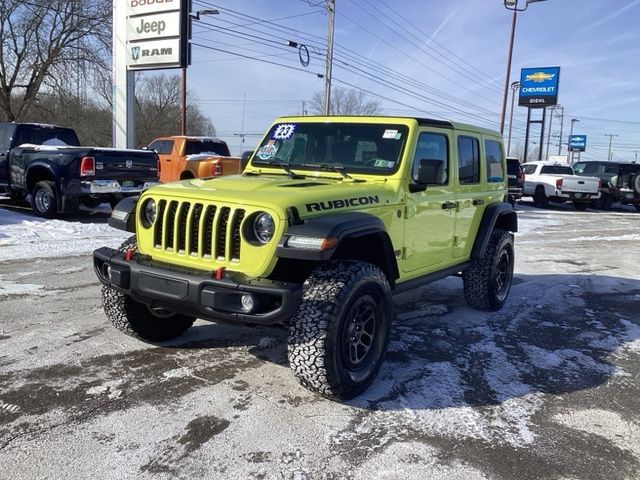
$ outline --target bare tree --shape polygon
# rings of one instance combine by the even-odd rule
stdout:
[[[170,75],[157,74],[155,75],[139,75],[136,80],[136,139],[138,144],[147,145],[156,137],[166,135],[177,135],[180,130],[180,80],[178,75]],[[215,129],[212,121],[203,114],[198,105],[198,100],[194,93],[188,91],[187,118],[187,134],[192,135],[215,135]]]
[[[347,89],[335,87],[332,89],[330,103],[330,114],[335,115],[373,115],[380,114],[383,109],[377,100],[369,99],[366,93],[360,90]],[[315,92],[311,101],[311,110],[317,114],[322,114],[324,110],[323,92]]]
[[[76,78],[89,73],[91,68],[104,68],[107,63],[104,52],[109,50],[111,31],[111,8],[105,8],[105,4],[96,0],[1,0],[0,5],[0,115],[10,121],[23,120],[34,106],[39,92],[45,86],[58,90],[70,76],[70,72],[76,72]]]

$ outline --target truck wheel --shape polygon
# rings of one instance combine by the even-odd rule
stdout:
[[[636,174],[630,179],[629,184],[630,188],[632,188],[636,193],[640,194],[640,174]]]
[[[584,211],[588,207],[588,203],[580,202],[573,202],[574,209],[578,211]]]
[[[154,308],[136,301],[127,295],[119,292],[111,287],[102,286],[102,304],[106,315],[116,328],[127,335],[154,342],[169,340],[178,336],[191,327],[195,320],[193,317],[178,314],[159,308]],[[136,236],[132,236],[122,244],[118,250],[122,252],[137,248]]]
[[[634,206],[636,209],[636,210],[640,212],[640,205],[639,203],[635,203]]]
[[[386,351],[392,314],[390,287],[384,274],[375,266],[367,263],[354,261],[333,261],[316,269],[304,283],[303,301],[296,315],[291,319],[288,347],[288,357],[291,368],[304,387],[329,398],[344,399],[353,398],[365,390],[371,384],[379,369]]]
[[[499,310],[505,303],[509,293],[513,278],[514,260],[514,254],[513,235],[506,231],[497,229],[492,232],[485,254],[480,258],[472,261],[470,268],[463,272],[464,297],[468,305],[479,310],[492,311]]]
[[[548,207],[549,203],[549,201],[544,190],[544,188],[538,187],[535,191],[533,198],[534,202],[534,205],[539,208],[544,208]]]
[[[50,181],[38,181],[31,192],[31,206],[35,213],[39,216],[47,218],[52,218],[56,216],[57,210],[57,199],[54,182]]]
[[[595,208],[596,208],[600,210],[608,210],[610,209],[613,202],[613,199],[611,195],[605,192],[600,191],[602,192],[599,198],[593,201]]]

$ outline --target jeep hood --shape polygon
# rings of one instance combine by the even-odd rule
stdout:
[[[284,175],[263,175],[240,175],[219,177],[212,179],[194,179],[160,185],[147,190],[143,196],[165,197],[218,202],[228,204],[262,206],[278,212],[284,218],[287,207],[296,207],[301,217],[309,217],[333,211],[363,210],[363,208],[394,204],[398,202],[393,188],[383,179],[360,181],[346,180],[327,177],[309,176],[294,180]]]

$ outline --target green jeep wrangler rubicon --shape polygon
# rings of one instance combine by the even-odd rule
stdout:
[[[466,303],[481,310],[497,310],[505,303],[512,281],[514,258],[513,233],[517,228],[517,216],[506,199],[506,168],[501,136],[492,131],[450,122],[418,118],[364,117],[302,117],[279,118],[266,134],[242,175],[205,179],[195,179],[152,187],[137,199],[127,198],[117,204],[109,224],[136,234],[117,250],[102,247],[94,252],[94,269],[103,285],[103,308],[114,325],[125,333],[152,341],[168,340],[186,331],[197,317],[213,321],[260,324],[289,323],[288,356],[291,368],[304,386],[324,396],[343,399],[358,395],[372,383],[385,354],[392,317],[391,296],[450,275],[462,274]]]

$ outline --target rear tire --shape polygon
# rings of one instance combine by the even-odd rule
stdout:
[[[54,182],[45,180],[37,182],[31,192],[31,205],[36,215],[46,218],[54,218],[57,213],[57,196]]]
[[[178,314],[162,309],[153,309],[110,287],[102,286],[102,304],[105,313],[115,328],[128,335],[147,341],[156,342],[169,340],[177,337],[193,325],[195,318]],[[122,244],[118,250],[122,252],[137,248],[136,236],[132,236]]]
[[[613,200],[610,194],[601,191],[601,194],[599,198],[593,201],[594,207],[600,210],[608,210],[612,207]]]
[[[463,272],[464,297],[468,305],[479,310],[493,311],[499,310],[505,303],[509,293],[513,278],[514,260],[514,252],[513,235],[506,231],[497,229],[492,232],[485,254],[480,258],[472,261],[470,268]]]
[[[318,267],[304,283],[303,301],[296,315],[291,319],[288,347],[288,358],[292,370],[304,387],[323,396],[342,400],[353,398],[367,389],[374,379],[383,360],[387,345],[390,325],[392,316],[390,287],[385,276],[378,267],[367,263],[354,261],[335,261]]]
[[[574,209],[578,211],[585,211],[588,206],[588,204],[583,202],[573,202]]]
[[[548,207],[549,203],[549,201],[546,195],[544,188],[537,187],[535,191],[533,198],[534,202],[534,205],[539,208],[544,208]]]

